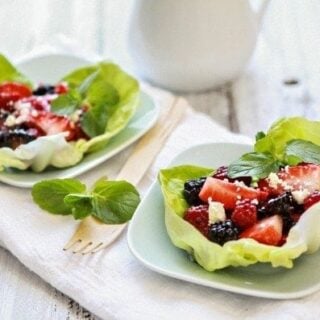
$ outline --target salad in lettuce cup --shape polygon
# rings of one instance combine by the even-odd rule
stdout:
[[[280,119],[271,127],[267,133],[259,132],[252,152],[243,155],[231,163],[219,168],[207,168],[190,165],[183,165],[161,170],[159,174],[159,179],[165,203],[165,222],[168,234],[174,245],[188,252],[198,264],[208,271],[213,271],[231,266],[247,266],[257,263],[269,263],[274,267],[293,268],[294,260],[304,253],[312,253],[319,249],[320,243],[320,122],[298,117]]]
[[[22,170],[30,169],[36,172],[40,172],[51,166],[58,168],[70,167],[81,161],[85,154],[99,150],[107,144],[109,140],[125,128],[135,113],[140,99],[139,83],[115,64],[108,62],[102,62],[77,69],[61,78],[57,84],[35,84],[15,68],[4,56],[0,54],[0,170],[11,168]]]

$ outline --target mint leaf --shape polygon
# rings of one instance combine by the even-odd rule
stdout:
[[[52,101],[51,106],[51,110],[55,113],[63,115],[69,115],[73,113],[78,108],[81,103],[81,95],[75,90],[73,90],[65,94],[60,95],[55,99]]]
[[[81,127],[86,134],[90,137],[92,138],[101,134],[105,133],[108,116],[106,112],[105,111],[105,106],[101,105],[99,105],[93,108],[92,108],[84,114],[81,120]]]
[[[91,138],[105,133],[109,117],[111,117],[119,101],[119,96],[117,90],[106,81],[96,79],[87,89],[85,95],[85,102],[90,105],[90,109],[85,113],[81,121],[81,126],[84,132]]]
[[[105,180],[97,183],[93,191],[93,197],[92,202],[94,210],[92,214],[96,217],[101,220],[105,223],[114,224],[119,224],[124,223],[130,220],[136,209],[140,201],[139,194],[133,185],[125,181],[109,181]]]
[[[86,217],[91,214],[93,210],[92,203],[91,204],[92,197],[91,195],[81,194],[69,194],[64,197],[64,202],[67,206],[71,208],[72,214],[73,215],[75,219],[82,219]]]
[[[288,142],[286,146],[284,151],[286,158],[286,162],[290,165],[295,165],[301,162],[305,162],[309,163],[320,164],[320,146],[313,143],[309,141],[297,139]]]
[[[86,188],[79,180],[73,179],[54,179],[50,180],[45,180],[37,183],[33,186],[32,191],[32,195],[34,202],[38,204],[40,208],[41,208],[53,214],[66,215],[72,214],[72,208],[64,202],[64,198],[71,193],[81,193],[85,192]]]
[[[248,153],[243,155],[240,159],[232,163],[228,168],[228,176],[231,178],[236,178],[245,176],[249,176],[255,179],[259,179],[267,177],[271,172],[277,172],[281,164],[280,162],[274,159],[270,153],[261,153],[254,152]]]
[[[265,137],[267,135],[262,131],[260,131],[256,133],[255,137],[256,141],[257,141]]]

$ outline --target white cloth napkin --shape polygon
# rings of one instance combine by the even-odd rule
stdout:
[[[320,292],[299,300],[279,301],[243,296],[188,283],[163,276],[148,269],[139,263],[128,249],[125,232],[112,246],[98,254],[85,256],[74,255],[61,251],[64,245],[79,224],[69,217],[52,216],[42,211],[33,203],[28,189],[21,189],[1,184],[0,206],[1,210],[0,240],[23,264],[53,286],[67,295],[98,316],[104,319],[138,320],[149,319],[276,319],[320,319]],[[144,194],[147,188],[155,178],[159,169],[166,166],[182,150],[198,143],[224,141],[251,142],[248,138],[232,134],[212,121],[207,116],[189,110],[183,121],[176,129],[139,186],[140,191]],[[82,181],[89,184],[104,175],[114,178],[131,150],[127,150],[80,177]],[[173,98],[171,94],[162,91],[149,88],[145,88],[162,106]]]

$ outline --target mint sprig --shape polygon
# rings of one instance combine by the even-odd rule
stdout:
[[[51,109],[54,113],[62,115],[70,115],[81,106],[82,100],[82,98],[80,94],[77,90],[72,90],[67,93],[59,96],[51,102]]]
[[[279,170],[281,163],[273,158],[272,154],[268,153],[261,153],[253,152],[251,153],[247,153],[241,156],[241,158],[231,164],[228,168],[228,176],[231,178],[235,178],[247,176],[253,177],[255,181],[256,180],[267,177],[271,172],[275,172]]]
[[[52,101],[51,109],[54,113],[62,115],[70,115],[73,113],[83,105],[87,106],[88,110],[83,115],[80,122],[81,127],[88,136],[92,138],[102,134],[105,132],[108,121],[117,106],[120,99],[118,91],[107,81],[103,78],[102,74],[98,70],[85,78],[80,84],[72,89],[67,93],[61,95]]]
[[[287,142],[284,148],[283,156],[284,160],[281,161],[269,152],[258,152],[246,153],[228,167],[228,176],[231,178],[235,178],[247,176],[252,177],[254,181],[267,177],[272,172],[277,172],[281,166],[290,165],[296,165],[303,162],[316,164],[320,164],[320,146],[306,140],[299,139],[295,139]]]
[[[32,191],[32,196],[34,201],[40,208],[53,214],[62,215],[72,215],[76,219],[82,219],[90,215],[95,217],[105,223],[112,224],[119,224],[124,223],[131,219],[140,201],[140,197],[138,192],[134,186],[128,182],[124,181],[109,181],[105,179],[101,179],[96,182],[92,190],[88,190],[85,185],[76,179],[53,179],[39,182],[34,185]]]

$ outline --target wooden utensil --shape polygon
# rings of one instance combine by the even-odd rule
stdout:
[[[186,109],[186,104],[184,98],[176,97],[167,107],[162,109],[159,119],[156,124],[149,132],[144,135],[134,148],[132,153],[118,175],[116,180],[126,180],[130,182],[134,185],[137,185],[163,146],[167,138],[180,121]],[[95,253],[110,245],[122,232],[128,223],[120,224],[105,224],[91,216],[82,221],[74,234],[63,249],[66,250],[72,249],[72,253],[80,253],[82,254]]]

